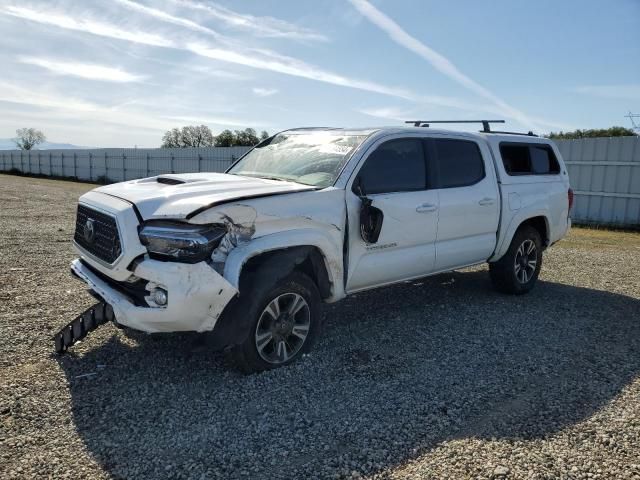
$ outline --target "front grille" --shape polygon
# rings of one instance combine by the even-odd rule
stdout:
[[[90,208],[84,205],[80,204],[78,206],[74,239],[77,244],[85,250],[97,258],[109,264],[114,263],[121,254],[122,250],[121,243],[116,220],[112,216]]]

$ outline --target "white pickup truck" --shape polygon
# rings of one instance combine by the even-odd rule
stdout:
[[[416,126],[361,129],[306,128],[283,131],[260,143],[223,173],[169,174],[99,187],[80,197],[74,241],[79,257],[71,263],[72,274],[83,280],[100,303],[69,324],[56,337],[56,349],[61,352],[105,321],[145,332],[207,331],[214,347],[229,351],[244,371],[259,371],[288,364],[309,350],[321,330],[320,302],[335,302],[352,293],[487,262],[494,287],[503,292],[520,295],[532,289],[540,271],[543,251],[569,231],[572,196],[565,164],[552,141],[534,136],[492,132],[464,133]]]

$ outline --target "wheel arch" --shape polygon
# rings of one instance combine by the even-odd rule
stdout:
[[[323,300],[331,302],[344,297],[344,292],[342,276],[342,247],[334,244],[330,239],[314,233],[299,231],[290,231],[283,235],[270,235],[253,240],[231,251],[225,264],[224,277],[242,293],[243,281],[247,274],[261,269],[269,269],[273,275],[283,277],[290,272],[296,270],[301,271],[309,276],[316,284]]]
[[[544,248],[549,245],[549,222],[547,217],[542,215],[531,217],[524,221],[520,223],[514,234],[524,226],[530,226],[537,230],[540,235],[542,242]]]
[[[298,246],[279,248],[258,253],[247,259],[240,273],[239,282],[241,292],[246,286],[247,278],[253,273],[258,273],[271,280],[277,280],[285,277],[295,270],[307,275],[316,285],[322,299],[330,298],[332,291],[332,286],[326,266],[324,257],[318,247],[311,245]]]
[[[543,245],[543,249],[549,245],[550,239],[550,225],[548,215],[543,211],[538,212],[529,212],[529,214],[516,217],[512,219],[506,232],[499,244],[497,249],[489,260],[491,262],[499,260],[507,251],[517,231],[524,226],[531,226],[539,232]]]

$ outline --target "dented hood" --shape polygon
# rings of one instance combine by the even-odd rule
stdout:
[[[242,199],[312,190],[316,187],[291,182],[217,173],[190,173],[186,174],[173,174],[130,181],[99,187],[96,191],[126,200],[136,206],[144,220],[155,218],[189,218],[206,209],[219,204]]]

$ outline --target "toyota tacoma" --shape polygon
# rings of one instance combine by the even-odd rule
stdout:
[[[56,336],[56,349],[61,353],[105,321],[147,333],[189,331],[208,332],[213,348],[226,349],[243,371],[260,371],[289,364],[309,350],[321,331],[321,302],[335,302],[352,293],[487,262],[492,282],[501,293],[524,294],[534,287],[541,267],[543,251],[568,233],[573,196],[562,157],[552,141],[532,135],[490,131],[487,122],[479,134],[435,129],[417,120],[415,126],[360,129],[328,128],[305,128],[283,131],[263,141],[235,162],[225,173],[168,174],[98,187],[80,197],[73,243],[79,257],[71,263],[72,273],[84,282],[100,302],[68,325]]]

